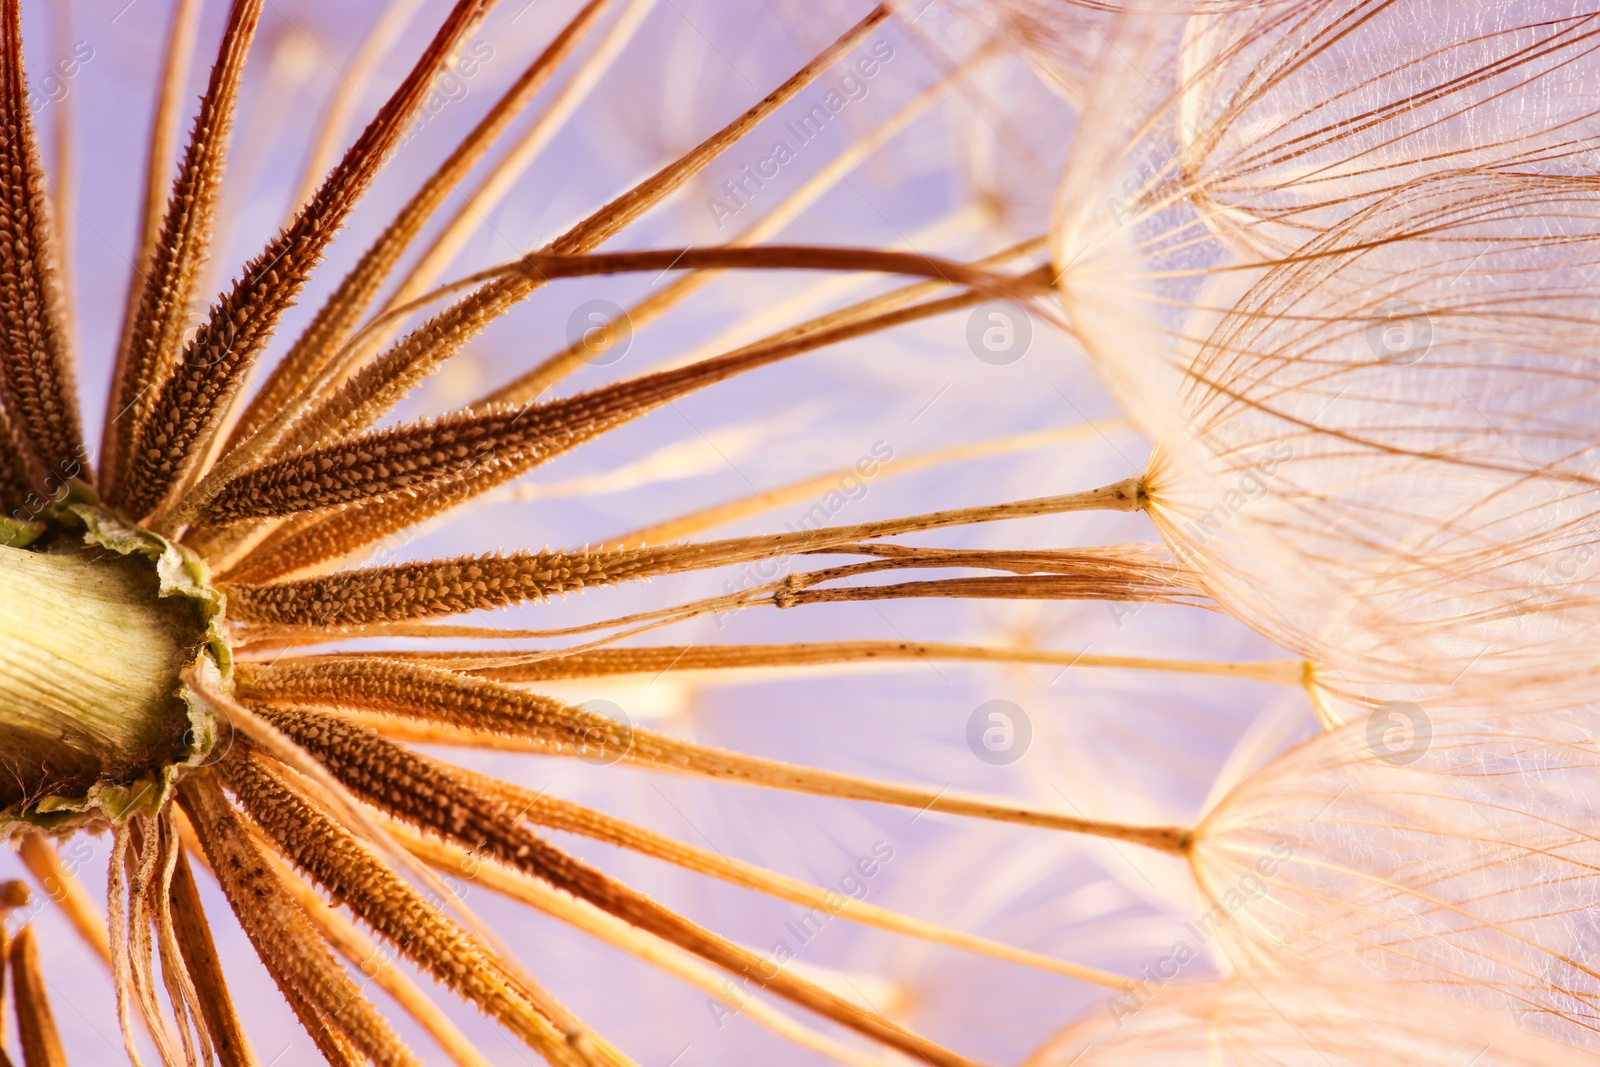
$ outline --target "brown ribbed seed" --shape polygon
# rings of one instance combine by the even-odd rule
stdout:
[[[57,483],[79,476],[87,478],[87,454],[77,409],[69,334],[64,313],[45,178],[34,133],[23,65],[19,0],[4,0],[0,15],[0,384],[6,405],[38,469],[29,480],[50,475]]]
[[[322,411],[312,416],[321,427],[341,426],[349,433],[374,424],[405,392],[544,283],[538,275],[518,272],[492,280],[415,329],[365,369],[360,382],[345,383],[335,418]],[[889,16],[889,8],[881,4],[783,83],[703,142],[597,211],[546,246],[545,253],[575,256],[593,250],[686,182],[845,55]]]
[[[4,410],[3,397],[0,397],[0,506],[7,508],[6,518],[12,518],[10,511],[23,503],[29,492],[25,461],[9,416]],[[25,514],[17,518],[26,518]]]
[[[580,588],[807,552],[858,551],[876,555],[881,547],[889,559],[792,577],[774,600],[786,607],[795,590],[850,575],[925,563],[927,552],[937,552],[939,560],[961,555],[947,550],[924,550],[851,544],[863,540],[980,522],[1080,510],[1138,510],[1144,500],[1136,478],[1092,490],[972,508],[955,509],[852,525],[656,547],[571,552],[546,552],[400,564],[265,585],[225,583],[235,617],[241,621],[323,628],[398,622],[535,600]],[[1055,584],[1038,584],[1039,595],[1090,595],[1095,586],[1144,595],[1149,585],[1168,586],[1171,565],[1154,562],[1146,550],[1114,549],[1103,553],[1038,553],[1026,566],[1063,569],[1076,576]],[[959,558],[996,558],[1006,570],[1023,566],[1022,553],[968,554]]]
[[[326,659],[289,665],[241,666],[240,687],[247,699],[378,713],[533,741],[571,753],[631,759],[672,770],[767,787],[1029,825],[1130,841],[1167,851],[1183,851],[1188,833],[1181,828],[1106,824],[1000,797],[995,798],[858,777],[755,757],[685,741],[618,722],[579,707],[488,680],[420,666],[363,659]]]
[[[806,666],[838,662],[840,657],[830,645],[816,652],[816,646],[776,644],[772,645],[638,646],[593,649],[538,659],[514,652],[452,651],[423,650],[372,653],[373,658],[463,672],[503,683],[524,683],[635,674],[657,675],[670,671]],[[922,642],[883,643],[884,652],[866,651],[857,658],[927,658]],[[322,657],[306,657],[304,663],[341,658],[338,653]],[[292,664],[281,660],[274,667],[286,667]]]
[[[224,779],[250,817],[274,842],[281,853],[382,938],[427,970],[459,996],[477,1005],[548,1059],[558,1062],[565,1049],[564,1032],[576,1028],[576,1020],[543,990],[530,990],[531,999],[523,996],[492,956],[341,826],[276,778],[257,754],[236,748],[223,766]]]
[[[464,464],[411,495],[373,501],[368,508],[340,510],[323,518],[300,518],[265,539],[239,568],[240,580],[266,580],[343,556],[408,527],[424,522],[523,474],[553,457],[557,452],[524,448],[517,453],[497,449],[493,463]],[[578,401],[630,389],[640,399],[627,417],[637,417],[654,409],[663,396],[667,399],[683,394],[685,385],[700,389],[738,373],[927,316],[969,301],[969,293],[813,330],[793,330],[677,371],[661,372],[571,398],[528,407],[530,411],[555,413]],[[619,423],[596,421],[590,416],[590,431],[566,438],[559,449],[572,448]],[[480,412],[492,405],[479,405]]]
[[[158,240],[154,242],[135,316],[129,330],[126,355],[117,368],[112,385],[116,397],[106,438],[115,440],[114,466],[103,473],[115,483],[122,465],[131,461],[140,430],[154,406],[158,389],[178,356],[188,324],[187,313],[207,260],[241,78],[263,7],[263,0],[234,0],[215,63],[172,188]],[[118,485],[106,485],[113,503],[123,501]]]
[[[34,930],[30,925],[19,930],[9,949],[10,968],[15,990],[17,1020],[25,1067],[67,1067],[67,1062],[47,996]]]
[[[515,689],[488,680],[462,676],[428,667],[332,657],[318,661],[264,666],[239,663],[239,690],[252,700],[352,708],[383,713],[413,715],[426,710],[436,711],[440,720],[468,728],[529,736],[560,745],[593,746],[608,751],[629,751],[635,737],[608,718],[573,707],[555,699]]]
[[[227,585],[231,616],[241,621],[320,627],[333,627],[408,620],[501,607],[620,581],[646,572],[659,554],[634,551],[600,551],[578,553],[544,552],[400,564],[264,586]]]
[[[552,425],[519,409],[503,409],[494,412],[465,414],[374,433],[286,457],[247,472],[226,486],[205,508],[204,521],[213,526],[258,519],[284,517],[397,494],[420,492],[447,478],[482,466],[512,461],[528,453],[536,462],[555,452],[567,449],[605,427],[580,423],[573,429]]]
[[[197,460],[254,362],[349,213],[367,190],[430,87],[437,69],[488,10],[489,0],[459,0],[425,52],[307,205],[246,267],[229,292],[212,309],[160,391],[147,422],[140,430],[122,505],[140,517],[154,510]]]
[[[685,949],[734,974],[761,973],[767,989],[882,1042],[942,1067],[972,1067],[970,1062],[883,1018],[773,965],[553,847],[522,824],[514,808],[499,798],[472,788],[448,768],[382,738],[369,729],[325,714],[260,706],[256,711],[319,759],[330,772],[358,796],[390,814],[535,877]]]
[[[785,644],[634,646],[592,649],[549,656],[543,653],[493,652],[465,650],[392,650],[363,654],[367,659],[460,672],[502,683],[518,684],[624,675],[659,675],[665,673],[853,664],[961,660],[1057,663],[1053,657],[1077,655],[1036,648],[995,648],[915,641],[844,641]],[[350,658],[347,652],[275,661],[274,670]]]
[[[458,412],[435,420],[368,433],[296,453],[248,471],[225,486],[204,508],[205,520],[213,525],[287,516],[405,493],[422,493],[443,483],[503,467],[525,470],[688,393],[792,354],[793,345],[783,349],[761,350],[640,377],[551,403]],[[363,378],[347,383],[347,393],[361,394]]]
[[[327,949],[303,912],[274,875],[240,817],[222,793],[213,775],[195,775],[184,780],[178,798],[191,822],[221,886],[254,949],[324,1057],[336,1067],[363,1067],[367,1060],[386,1067],[420,1067],[420,1061],[404,1045]]]
[[[398,261],[438,207],[455,191],[464,175],[497,143],[498,138],[546,83],[612,0],[591,0],[548,45],[416,193],[346,277],[283,359],[277,363],[230,435],[228,446],[237,445],[295,401],[298,392],[308,385],[352,335],[361,317]]]
[[[175,934],[184,963],[195,985],[208,1032],[222,1067],[259,1067],[259,1063],[234,1007],[220,960],[186,854],[179,853],[173,873],[170,895]]]

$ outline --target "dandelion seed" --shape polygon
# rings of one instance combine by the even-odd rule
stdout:
[[[585,131],[641,179],[573,183],[535,206],[571,222],[449,274],[525,170],[567,162],[578,110],[608,83],[655,75],[629,58],[665,15],[645,0],[577,4],[504,68],[504,90],[414,132],[481,32],[509,53],[524,43],[489,0],[455,0],[412,35],[409,2],[382,10],[311,137],[283,222],[190,328],[225,233],[249,231],[226,162],[251,113],[250,55],[278,12],[257,0],[232,0],[192,118],[186,76],[205,22],[190,0],[172,5],[125,299],[96,463],[77,413],[74,345],[92,305],[67,299],[61,213],[71,176],[47,173],[27,95],[20,0],[0,2],[0,503],[0,834],[107,968],[116,1028],[131,1062],[258,1064],[230,945],[249,945],[316,1054],[331,1064],[419,1065],[431,1051],[480,1067],[487,1028],[560,1067],[625,1067],[634,1040],[584,1016],[653,1023],[609,978],[585,990],[557,941],[521,963],[467,893],[480,887],[647,964],[704,997],[717,1032],[734,1020],[841,1063],[969,1066],[1023,1039],[989,1020],[971,1036],[925,1007],[904,975],[863,975],[809,944],[833,920],[962,959],[985,993],[989,965],[1037,990],[1120,996],[1149,972],[1105,964],[1098,941],[1041,947],[1031,911],[1004,930],[970,928],[872,895],[895,848],[880,840],[833,878],[727,854],[685,811],[681,833],[656,826],[667,774],[727,793],[718,815],[755,821],[762,845],[807,832],[823,807],[910,835],[946,820],[1119,859],[1164,903],[1198,890],[1230,979],[1144,1006],[1115,1053],[1174,1061],[1243,1048],[1299,1064],[1306,1044],[1354,1065],[1493,1048],[1492,1063],[1547,1063],[1595,1041],[1588,713],[1567,702],[1513,715],[1501,703],[1529,679],[1581,684],[1591,614],[1591,180],[1572,173],[1596,16],[1451,15],[1444,46],[1420,41],[1411,4],[1213,2],[905,11],[892,4],[795,23],[812,40],[779,71],[752,68],[690,135],[652,117],[664,163],[601,123]],[[1192,826],[1163,814],[1203,765],[1122,723],[1149,790],[1090,803],[1047,752],[991,790],[918,753],[910,728],[854,756],[717,743],[680,720],[634,722],[568,696],[623,675],[764,679],[776,711],[800,676],[806,714],[836,710],[838,684],[869,663],[1053,674],[1268,690],[1306,722],[1302,686],[1330,729],[1245,777]],[[884,346],[996,300],[1081,344],[1156,452],[1143,469],[1113,442],[1117,421],[1019,428],[1028,390],[1003,385],[996,432],[870,451],[872,474],[926,475],[1049,449],[1051,484],[940,504],[911,493],[848,515],[863,467],[790,470],[759,484],[694,421],[711,397],[756,441],[797,425],[783,376],[839,344]],[[411,558],[391,541],[491,500],[557,498],[512,482],[582,450],[605,469],[552,484],[587,499],[731,467],[736,495],[672,488],[589,546],[540,510],[541,536],[486,554],[461,523],[441,558]],[[419,411],[418,385],[576,284],[615,286],[649,361],[592,365],[569,336],[457,411]],[[937,606],[1069,610],[1099,603],[1224,628],[1231,612],[1290,653],[1206,659],[1144,630],[1134,648],[944,636]],[[0,941],[26,1067],[63,1064],[68,1046],[32,912]],[[741,200],[737,230],[710,246],[663,219],[726,166],[750,183],[792,120],[805,126],[806,163]],[[1417,704],[1429,740],[1394,760],[1364,719],[1388,694],[1450,685],[1488,649],[1486,698]],[[733,917],[634,884],[635,859],[799,913],[770,945]],[[1398,299],[1430,309],[1428,359],[1383,358],[1362,326]],[[494,759],[515,752],[595,773],[604,805],[508,780]],[[1041,750],[1076,728],[1074,770],[1114,751],[1069,696],[1036,715]],[[697,464],[628,435],[668,414],[684,419],[721,462]],[[932,207],[863,222],[835,202],[863,192],[887,158],[892,196]],[[706,44],[693,22],[685,76],[629,91],[628,107],[710,83]],[[104,914],[64,848],[109,830]],[[972,391],[918,350],[919,419]],[[420,183],[378,178],[387,161],[432,136],[449,143]],[[647,326],[712,306],[704,352]],[[847,421],[872,373],[855,365],[817,408]],[[1005,887],[948,863],[939,875],[996,912]],[[318,278],[345,227],[371,235],[342,276]],[[787,630],[795,619],[867,618],[872,636]],[[1507,1013],[1568,1045],[1503,1047]],[[1246,508],[1228,502],[1267,450],[1274,468]],[[1002,541],[1049,519],[1089,541]],[[762,517],[818,494],[820,514],[778,527]],[[972,778],[1008,769],[962,732]],[[726,620],[774,632],[755,641],[702,640]],[[611,594],[655,579],[666,592],[618,607]],[[279,340],[307,292],[325,293],[295,334]],[[755,807],[791,800],[806,818],[764,821]],[[69,123],[56,122],[50,158],[70,162]],[[1035,1061],[1101,1035],[1089,1021]],[[393,86],[357,133],[366,87]],[[9,882],[0,901],[11,915],[35,905]],[[612,814],[643,781],[652,807]],[[372,224],[361,212],[393,195],[400,210]],[[1074,130],[1053,220],[1044,208]],[[536,625],[497,625],[510,608],[540,614]],[[1119,467],[1075,458],[1104,441]],[[470,181],[475,199],[435,219]],[[800,275],[837,287],[785,292]],[[929,172],[962,179],[930,196]],[[902,617],[931,632],[887,635]]]
[[[1582,1062],[1582,1053],[1410,992],[1387,988],[1380,996],[1368,987],[1328,980],[1312,971],[1280,976],[1245,971],[1220,983],[1162,990],[1143,1005],[1116,1006],[1093,1014],[1058,1035],[1026,1061],[1027,1067],[1093,1067],[1099,1064],[1243,1065],[1365,1067],[1416,1062],[1502,1065]]]

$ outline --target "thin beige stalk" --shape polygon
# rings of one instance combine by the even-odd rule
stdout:
[[[296,191],[290,202],[292,210],[296,210],[314,195],[330,167],[339,141],[343,137],[362,95],[370,86],[379,65],[400,39],[405,28],[421,5],[422,0],[389,0],[378,12],[374,21],[361,36],[358,48],[349,60],[340,64],[334,86],[317,126]]]
[[[0,1067],[14,1067],[12,1060],[5,1050],[10,1045],[9,1032],[9,1006],[11,998],[8,991],[6,981],[12,942],[10,934],[0,925]],[[17,882],[0,883],[0,914],[8,918],[13,908],[27,905],[26,899],[16,900],[12,898],[19,896],[15,891]]]
[[[392,834],[416,855],[440,869],[466,873],[468,880],[533,908],[692,985],[778,1035],[835,1062],[856,1067],[889,1067],[906,1062],[902,1058],[868,1054],[788,1017],[759,998],[749,998],[731,987],[726,975],[659,937],[638,929],[588,903],[554,889],[544,883],[420,831],[390,819]]]
[[[76,875],[63,861],[48,837],[37,831],[24,835],[19,843],[19,855],[45,896],[60,906],[77,933],[109,968],[112,959],[108,930],[105,916]]]
[[[20,929],[9,945],[9,959],[15,997],[18,1029],[25,1067],[67,1067],[67,1061],[47,995],[35,933],[31,925]]]
[[[176,870],[184,849],[178,834],[173,809],[169,804],[155,820],[160,836],[159,878],[152,886],[150,908],[154,915],[162,977],[168,1004],[173,1008],[187,1061],[196,1067],[205,1067],[215,1061],[215,1042],[211,1035],[208,1015],[202,1003],[196,978],[189,970],[187,959],[178,941],[177,926],[172,900]]]
[[[130,821],[132,846],[126,853],[131,876],[127,881],[127,942],[125,948],[129,962],[130,990],[133,1002],[139,1009],[146,1031],[152,1038],[161,1062],[169,1067],[177,1067],[188,1059],[177,1054],[180,1042],[158,1000],[155,981],[153,929],[155,918],[152,903],[161,898],[158,877],[162,855],[162,846],[155,819],[138,814]]]
[[[554,746],[565,755],[626,761],[658,769],[840,799],[851,799],[1111,838],[1181,855],[1188,848],[1189,832],[1178,827],[1121,825],[1090,820],[1015,800],[869,779],[721,750],[620,723],[593,712],[492,681],[403,664],[328,658],[313,664],[240,668],[240,689],[251,699],[279,704],[373,712],[413,718],[475,732],[525,737]]]
[[[955,80],[949,77],[938,80],[862,135],[852,139],[845,148],[794,189],[784,195],[745,230],[728,242],[728,247],[747,247],[765,242],[776,236],[875,152],[945,95]],[[476,404],[523,403],[536,399],[583,364],[587,350],[581,340],[547,358],[529,372],[482,397]],[[715,270],[687,273],[625,310],[625,320],[635,332],[705,287],[719,275]],[[992,57],[993,50],[984,49],[967,64],[974,69]]]
[[[997,646],[907,641],[849,641],[758,645],[693,645],[604,649],[573,653],[555,650],[519,654],[457,651],[373,652],[365,655],[466,672],[514,685],[553,680],[633,675],[655,677],[668,672],[759,670],[768,678],[785,668],[803,670],[825,666],[922,663],[933,661],[966,662],[1154,671],[1238,678],[1294,687],[1302,685],[1306,662],[1295,659],[1243,661],[1202,661],[1061,651],[1025,646]],[[275,660],[280,666],[299,662],[291,657]]]
[[[186,856],[180,849],[170,886],[170,896],[175,936],[186,967],[194,982],[210,1039],[222,1067],[259,1067],[259,1063],[234,1006],[207,918]]]
[[[127,875],[131,838],[131,825],[124,823],[114,827],[107,879],[107,914],[112,956],[117,1019],[125,1050],[132,1067],[143,1067],[133,1026],[133,1009],[136,999],[132,969],[127,893]]]
[[[777,488],[757,492],[630,531],[607,542],[624,548],[675,541],[695,534],[793,504],[814,501],[830,491],[836,491],[846,479],[865,480],[856,465],[802,479]],[[1062,428],[978,441],[875,462],[870,478],[873,484],[886,477],[905,475],[947,464],[997,456],[1068,443],[1126,428],[1125,422],[1117,421],[1079,424]]]
[[[274,367],[229,434],[226,449],[232,462],[246,441],[271,424],[288,421],[303,406],[304,398],[322,396],[329,382],[337,382],[348,370],[339,364],[342,347],[352,341],[352,331],[405,251],[469,171],[483,158],[589,31],[611,0],[591,0],[556,36],[438,168],[428,178],[339,285],[289,351]],[[255,445],[247,458],[270,453],[282,431],[269,440]]]
[[[241,819],[228,802],[214,778],[207,774],[187,777],[179,789],[179,800],[235,913],[260,958],[323,1055],[333,1067],[360,1067],[367,1060],[379,1065],[421,1065],[337,963],[300,908],[275,875]]]
[[[779,302],[741,319],[701,343],[688,347],[663,362],[658,369],[667,370],[689,365],[727,351],[741,351],[763,344],[771,344],[832,330],[844,325],[875,319],[933,297],[946,288],[942,282],[929,280],[916,282],[793,322],[793,317],[818,303],[809,291]],[[989,273],[1036,255],[1048,248],[1048,238],[1042,234],[966,263],[969,268]],[[942,232],[946,227],[933,227],[929,232],[916,234],[904,242],[905,250],[948,245],[952,236]],[[841,274],[827,278],[834,285],[859,287],[860,276]],[[762,335],[759,330],[776,324],[794,322]],[[760,339],[746,342],[753,332]]]
[[[599,84],[657,4],[658,0],[630,0],[571,79],[564,85],[535,120],[487,172],[411,268],[384,307],[386,312],[414,300],[436,283],[451,262],[523,175]],[[373,340],[374,347],[383,343],[381,339]]]
[[[429,319],[368,365],[327,402],[339,411],[330,417],[311,409],[316,441],[335,428],[347,433],[364,429],[389,409],[407,390],[459,350],[476,335],[542,286],[546,276],[520,269],[487,284],[447,310]],[[562,257],[582,256],[618,233],[682,185],[848,53],[889,16],[888,8],[881,5],[759,102],[689,152],[612,201],[542,249],[540,255]]]
[[[266,852],[283,885],[300,905],[326,942],[353,967],[374,982],[397,1003],[404,1012],[412,1017],[458,1067],[492,1067],[490,1062],[419,987],[389,961],[386,954],[280,859]]]
[[[1006,945],[845,896],[709,850],[698,848],[605,814],[477,773],[462,771],[469,781],[485,791],[497,793],[517,806],[526,821],[552,829],[579,834],[809,908],[819,908],[853,922],[1119,990],[1128,982],[1127,977]]]

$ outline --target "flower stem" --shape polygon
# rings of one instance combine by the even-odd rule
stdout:
[[[198,626],[181,607],[158,601],[156,572],[140,560],[81,550],[38,552],[0,546],[0,711],[0,751],[5,752],[8,773],[0,778],[0,811],[53,794],[80,796],[99,781],[126,784],[169,760],[180,745],[189,721],[175,695],[179,672],[198,639]]]

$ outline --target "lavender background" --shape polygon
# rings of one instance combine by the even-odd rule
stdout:
[[[1218,779],[1312,728],[1301,694],[1249,683],[1143,672],[937,664],[822,673],[561,685],[560,696],[614,701],[635,721],[711,744],[859,774],[1013,795],[1093,816],[1136,821],[1192,821]],[[543,495],[483,506],[412,541],[401,554],[423,556],[594,542],[701,506],[852,464],[878,447],[901,457],[958,443],[1118,417],[1074,345],[1037,318],[1029,352],[1007,367],[974,357],[963,312],[808,355],[690,397],[563,457],[525,480]],[[828,887],[883,841],[894,855],[867,884],[871,902],[1129,975],[1164,955],[1201,908],[1180,863],[1100,841],[556,760],[447,752],[443,755]],[[458,258],[450,277],[514,256],[547,240],[747,107],[868,10],[866,3],[662,0],[613,70]],[[853,172],[781,236],[784,241],[908,247],[948,256],[978,256],[1040,232],[1074,125],[1071,107],[1036,68],[1010,58],[987,66]],[[70,184],[73,278],[86,421],[97,427],[125,290],[148,120],[170,5],[157,0],[26,1],[27,58],[47,142],[69,114],[77,163]],[[803,947],[784,927],[801,909],[583,841],[560,842],[692,917],[764,953],[780,938],[799,950],[796,966],[980,1061],[1012,1062],[1081,1011],[1101,1011],[1107,991],[832,920]],[[1273,655],[1264,642],[1222,616],[1197,609],[922,600],[751,612],[653,634],[652,641],[694,643],[856,638],[1034,642],[1048,648],[1200,659]],[[374,5],[269,0],[238,121],[211,291],[284,220],[321,109],[375,14]],[[645,1066],[822,1062],[740,1017],[719,1024],[703,993],[481,889],[467,901],[558,996]],[[817,138],[719,230],[709,203],[838,80],[829,74],[610,248],[722,242],[975,49],[988,32],[982,20],[937,0],[872,35],[895,55]],[[390,165],[270,350],[274,357],[412,190],[579,5],[575,0],[506,0],[472,40],[490,51],[474,76],[439,88],[443,104]],[[1128,431],[1111,427],[1044,449],[870,480],[831,513],[840,523],[1087,488],[1137,473],[1148,448]],[[619,363],[588,369],[558,387],[560,394],[645,371],[717,339],[718,350],[794,320],[895,284],[874,278],[765,273],[726,277],[636,336]],[[596,297],[627,305],[664,280],[639,276],[560,283],[543,290],[491,329],[405,405],[404,418],[456,406],[562,347],[573,308]],[[55,910],[38,912],[56,1013],[74,1063],[122,1062],[110,982]],[[262,1063],[314,1063],[315,1052],[209,884],[215,927]],[[1155,541],[1141,515],[1069,515],[924,536],[910,543],[1035,547]],[[508,625],[561,625],[716,594],[735,576],[718,572],[593,593],[494,617]],[[981,703],[1014,701],[1033,723],[1031,748],[1009,767],[984,764],[966,746],[967,720]],[[401,77],[449,4],[428,0],[360,103],[362,123]],[[496,1064],[533,1062],[533,1055],[444,994],[439,1000]],[[583,482],[669,450],[672,477],[585,493]],[[216,1],[205,10],[192,89],[197,98],[227,11]],[[104,838],[64,846],[93,892],[104,886]],[[758,532],[800,521],[807,502],[714,533]],[[446,1059],[406,1018],[396,1020],[428,1064]],[[93,55],[52,87],[43,76],[86,46]],[[1201,960],[1183,980],[1216,972],[1216,960]]]

